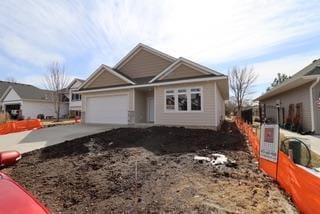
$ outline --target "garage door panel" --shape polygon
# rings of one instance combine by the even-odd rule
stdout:
[[[98,123],[105,124],[109,123],[114,124],[127,124],[128,122],[128,96],[126,95],[123,95],[119,96],[114,96],[94,97],[90,97],[86,99],[86,123]]]

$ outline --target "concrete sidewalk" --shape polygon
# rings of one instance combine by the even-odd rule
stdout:
[[[301,140],[308,145],[309,145],[311,150],[319,155],[320,155],[320,136],[304,135],[299,134],[297,133],[282,129],[280,129],[280,133],[283,133],[285,137],[293,137],[298,139]]]
[[[119,125],[89,125],[77,124],[75,125],[71,125],[59,126],[30,131],[27,131],[5,135],[0,135],[0,151],[13,150],[17,150],[22,153],[24,153],[59,143],[93,134],[110,130],[114,128],[119,128]]]

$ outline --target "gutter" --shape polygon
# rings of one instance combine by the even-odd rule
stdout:
[[[311,118],[312,130],[310,131],[314,132],[315,130],[315,119],[314,110],[313,95],[313,88],[320,82],[320,78],[319,75],[316,79],[316,80],[310,87],[310,96],[311,112]]]
[[[109,91],[126,89],[139,88],[147,87],[160,86],[177,84],[188,83],[200,82],[207,81],[223,80],[227,80],[229,78],[226,76],[223,76],[219,77],[209,77],[194,79],[183,80],[171,81],[156,83],[145,84],[139,85],[133,85],[120,87],[110,88],[105,88],[88,90],[76,91],[73,93],[78,94],[79,94],[95,92],[100,92]]]

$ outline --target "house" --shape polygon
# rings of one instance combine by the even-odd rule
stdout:
[[[225,113],[224,106],[224,101],[229,99],[228,82],[228,77],[218,72],[184,58],[175,58],[143,44],[139,44],[132,50],[113,67],[102,65],[80,86],[79,92],[82,96],[82,121],[86,123],[109,123],[124,124],[151,123],[161,125],[172,125],[195,126],[218,128],[224,118]]]
[[[307,132],[315,132],[316,134],[320,134],[320,59],[312,61],[313,62],[298,72],[289,79],[268,91],[255,100],[259,100],[262,114],[264,118],[269,118],[282,125],[289,126],[294,126],[297,131],[301,130]]]
[[[17,117],[17,113],[18,114],[22,115],[25,119],[30,118],[37,118],[38,114],[42,114],[46,117],[55,117],[56,114],[53,103],[52,92],[47,90],[40,89],[34,86],[26,84],[17,83],[2,81],[0,81],[0,111],[5,111],[9,113],[13,117]],[[68,107],[65,103],[61,103],[61,111],[60,115],[62,116],[68,114]]]
[[[77,93],[75,93],[84,82],[85,81],[77,78],[75,78],[68,86],[66,92],[67,90],[66,96],[68,97],[69,101],[69,117],[73,118],[74,117],[81,117],[81,111],[82,107],[81,94]]]

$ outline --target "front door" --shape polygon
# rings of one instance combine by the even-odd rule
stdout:
[[[147,100],[147,118],[148,122],[154,122],[154,98],[152,97],[148,97]]]

